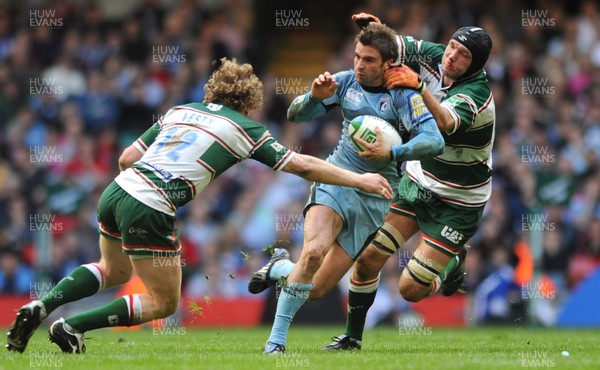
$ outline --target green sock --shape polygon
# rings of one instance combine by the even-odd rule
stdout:
[[[346,325],[345,335],[361,341],[362,339],[367,312],[373,303],[376,295],[379,279],[378,277],[375,281],[371,281],[369,285],[363,286],[356,288],[351,279],[348,300],[348,311]]]
[[[61,305],[87,297],[96,294],[103,285],[103,274],[97,264],[87,264],[79,267],[72,271],[68,276],[64,278],[49,292],[41,299],[45,307],[47,314],[49,314]]]
[[[139,295],[130,295],[119,298],[101,307],[84,312],[65,320],[66,323],[81,333],[91,330],[105,327],[122,326],[131,326],[141,323],[141,319],[142,309]]]
[[[458,263],[458,257],[456,256],[450,260],[445,268],[441,271],[439,275],[441,282],[444,282],[449,274],[450,274],[457,265]]]

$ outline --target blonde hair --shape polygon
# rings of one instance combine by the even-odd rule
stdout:
[[[222,57],[220,67],[212,73],[206,85],[204,86],[205,96],[204,102],[221,104],[244,114],[260,109],[263,104],[263,95],[264,91],[262,82],[259,79],[253,72],[253,67],[249,64],[238,64],[235,58],[231,60]]]

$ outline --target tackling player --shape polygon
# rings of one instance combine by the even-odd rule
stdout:
[[[398,89],[389,92],[383,85],[384,73],[398,57],[394,31],[383,25],[369,25],[356,38],[354,69],[332,75],[326,71],[313,81],[310,92],[295,98],[288,111],[288,119],[297,122],[308,121],[323,115],[336,106],[341,107],[344,118],[341,139],[327,161],[356,172],[376,171],[385,176],[396,189],[399,179],[395,161],[425,158],[430,158],[441,153],[443,146],[443,139],[431,115],[423,103],[421,96],[414,91]],[[307,299],[318,299],[332,289],[349,269],[369,239],[383,223],[385,214],[389,211],[390,204],[388,200],[351,189],[317,182],[313,186],[310,197],[305,208],[304,244],[298,263],[293,265],[286,250],[277,250],[270,262],[261,270],[253,274],[249,286],[250,293],[259,293],[282,277],[287,276],[287,282],[283,284],[271,333],[264,349],[264,353],[284,353],[289,327],[294,316]],[[391,148],[383,142],[380,130],[374,146],[386,153],[376,160],[366,160],[356,148],[347,134],[350,120],[362,115],[373,115],[383,118],[399,130],[406,139],[411,133],[415,136],[404,144]],[[362,145],[369,145],[362,140],[357,140]]]
[[[420,230],[422,239],[402,274],[399,283],[399,291],[406,300],[415,302],[432,295],[441,288],[443,294],[449,296],[462,288],[464,280],[465,244],[476,232],[481,221],[484,206],[491,195],[492,151],[495,123],[495,106],[484,68],[492,47],[492,40],[483,29],[476,27],[462,27],[453,34],[447,45],[437,44],[404,36],[398,38],[400,66],[386,71],[385,81],[388,89],[412,87],[421,93],[426,105],[434,116],[445,141],[445,152],[432,159],[406,162],[406,172],[400,181],[399,196],[392,201],[392,209],[378,233],[356,262],[350,281],[347,322],[345,333],[335,338],[324,350],[360,349],[366,314],[374,300],[379,282],[379,273],[386,261],[413,235]],[[372,20],[379,23],[376,17],[363,13],[352,17],[360,27]]]
[[[392,198],[392,189],[387,180],[380,175],[364,172],[360,174],[339,168],[322,160],[290,151],[275,140],[264,126],[249,119],[247,114],[263,106],[263,86],[248,63],[242,65],[223,59],[220,67],[212,75],[204,88],[206,95],[205,102],[173,107],[120,156],[119,165],[122,171],[102,194],[98,206],[101,258],[100,262],[82,265],[61,281],[40,300],[32,301],[20,309],[7,334],[7,350],[23,352],[33,332],[50,313],[63,304],[96,294],[100,291],[127,282],[134,270],[144,283],[147,293],[123,296],[105,305],[53,323],[49,328],[50,340],[58,345],[63,352],[78,353],[85,352],[84,333],[90,330],[112,326],[131,326],[166,317],[174,313],[179,303],[181,286],[180,242],[174,222],[177,209],[194,198],[219,175],[240,161],[251,158],[259,161],[275,169],[296,174],[310,181],[358,187],[363,191],[387,200]]]

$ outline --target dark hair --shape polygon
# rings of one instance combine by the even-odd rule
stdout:
[[[359,42],[363,45],[372,47],[378,51],[381,55],[384,62],[388,60],[396,61],[398,58],[398,47],[396,39],[397,35],[392,29],[383,24],[371,23],[356,36],[356,41]]]

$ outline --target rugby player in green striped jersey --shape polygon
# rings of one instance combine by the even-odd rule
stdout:
[[[403,270],[399,283],[400,294],[408,301],[416,302],[432,295],[441,289],[443,295],[449,296],[458,291],[464,292],[464,264],[466,256],[466,243],[476,232],[480,224],[484,207],[491,194],[492,156],[495,122],[495,105],[484,68],[492,47],[492,40],[484,30],[478,27],[462,27],[453,34],[447,45],[433,43],[406,36],[398,36],[397,41],[399,52],[398,65],[385,73],[386,88],[413,88],[421,93],[425,104],[434,117],[445,141],[444,153],[431,159],[408,161],[395,198],[384,223],[371,243],[357,259],[350,279],[347,322],[345,333],[336,337],[324,350],[343,350],[360,349],[367,311],[373,303],[379,282],[380,271],[388,258],[401,248],[405,241],[420,231],[421,241]],[[375,16],[363,13],[353,16],[359,27],[363,27],[370,22],[380,23]],[[371,159],[386,155],[378,152],[378,146],[369,146]]]
[[[119,159],[120,173],[101,195],[98,207],[101,258],[99,262],[79,266],[39,300],[35,300],[20,308],[8,331],[6,349],[23,353],[33,332],[50,313],[60,306],[95,294],[101,291],[128,282],[133,271],[141,278],[147,292],[120,297],[105,305],[53,323],[49,328],[50,341],[56,343],[65,353],[85,353],[84,332],[105,327],[136,325],[173,315],[179,305],[181,286],[181,243],[174,223],[177,209],[195,198],[218,176],[234,165],[249,158],[259,161],[277,171],[290,172],[310,181],[353,187],[389,200],[393,193],[388,181],[380,175],[366,172],[361,174],[340,168],[317,158],[293,152],[276,141],[270,134],[266,127],[248,118],[250,112],[261,108],[263,100],[263,86],[250,65],[223,59],[205,86],[206,101],[173,107],[135,142],[124,151]]]

